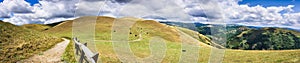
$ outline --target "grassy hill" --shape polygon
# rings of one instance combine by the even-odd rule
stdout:
[[[48,29],[49,28],[51,28],[51,26],[40,24],[25,24],[20,27],[23,27],[34,30],[39,31],[44,31]]]
[[[263,27],[249,26],[230,24],[226,24],[228,25],[224,26],[217,24],[211,24],[195,23],[191,23],[171,22],[161,22],[169,25],[178,26],[190,29],[198,32],[208,37],[213,38],[216,40],[221,39],[227,39],[227,42],[221,42],[215,41],[217,42],[206,43],[208,44],[212,44],[212,45],[216,44],[218,45],[219,44],[227,48],[234,49],[256,50],[274,50],[293,49],[300,49],[300,40],[299,36],[300,32],[294,29],[287,28],[269,27]],[[218,27],[224,27],[221,29],[217,29],[215,28],[220,28]],[[218,35],[222,36],[223,37],[215,36]],[[218,46],[213,46],[216,47]]]
[[[195,31],[191,30],[185,28],[177,27],[178,30],[182,31],[187,34],[196,39],[208,45],[212,44],[211,41],[212,40],[208,37],[206,37],[206,36]],[[204,44],[201,45],[206,46]]]
[[[174,28],[167,27],[166,25],[161,24],[158,22],[150,20],[141,20],[143,21],[138,21],[132,26],[130,36],[132,38],[131,40],[137,39],[139,37],[136,35],[141,34],[148,34],[152,36],[164,36],[162,37],[170,41],[178,42],[179,40],[177,39],[179,35],[178,34],[174,29]],[[97,17],[95,29],[96,40],[111,40],[111,38],[112,26],[115,18],[102,16],[98,16],[100,17]],[[45,32],[53,34],[62,36],[71,37],[72,28],[73,20],[68,20],[70,21],[66,21],[59,24],[58,25],[48,29]],[[94,17],[92,16],[85,16],[87,17],[82,17],[75,20],[79,20],[83,19],[83,22],[85,18]],[[149,29],[157,29],[154,31]],[[164,33],[161,33],[162,32]]]
[[[50,28],[47,29],[49,30],[42,31],[48,33],[61,37],[67,37],[71,38],[72,32],[72,22],[74,21],[70,20],[67,20],[69,21],[65,21],[60,23],[54,24],[50,24],[53,26]]]
[[[139,56],[144,57],[148,55],[150,55],[149,44],[150,37],[157,36],[159,36],[165,39],[168,43],[173,44],[179,45],[180,43],[179,44],[180,41],[178,33],[175,29],[176,28],[168,27],[167,25],[161,24],[158,22],[150,20],[139,20],[141,21],[137,21],[130,29],[130,33],[128,33],[130,42],[131,41],[136,41],[129,44],[133,46],[132,49],[133,51],[137,51],[134,53],[137,54]],[[110,42],[111,38],[111,33],[115,31],[113,30],[111,30],[114,22],[115,18],[101,16],[97,17],[95,29],[95,39],[97,46],[100,46],[97,48],[102,48],[98,50],[104,54],[103,57],[116,57],[114,56],[106,56],[106,54],[109,55],[111,55],[112,49],[110,48],[105,48],[113,45],[106,45],[109,44],[113,44]],[[65,37],[71,37],[72,32],[72,28],[73,20],[69,20],[71,21],[66,21],[59,24],[58,25],[48,29],[49,30],[44,31],[44,32],[54,34],[58,36]],[[83,17],[75,19],[76,20],[83,20],[83,21],[87,18],[94,17],[92,16],[86,16],[88,17]],[[178,48],[176,49],[179,53],[180,52],[179,47],[181,46],[175,46]],[[140,47],[141,48],[136,48],[136,47]],[[69,55],[73,55],[71,54],[66,54]],[[116,31],[114,32],[118,32],[120,31]],[[111,60],[107,60],[105,61],[109,61]],[[172,49],[169,50],[173,51]]]
[[[194,31],[183,28],[165,25],[155,21],[150,20],[136,19],[138,20],[130,29],[129,27],[130,32],[128,33],[129,37],[129,41],[131,41],[129,44],[132,51],[137,57],[144,58],[149,56],[150,55],[149,42],[153,36],[159,36],[166,40],[167,48],[166,55],[163,60],[162,62],[165,63],[179,62],[180,56],[182,52],[181,47],[181,40],[180,36],[182,36],[181,31],[188,35],[189,35],[193,38],[186,38],[191,40],[196,39],[205,44],[200,43],[199,46],[201,46],[199,50],[199,55],[198,62],[203,63],[207,63],[209,59],[211,51],[211,46],[209,45],[204,45],[206,44],[210,44],[211,43],[209,38],[202,34],[200,34]],[[239,50],[225,49],[226,52],[224,56],[225,56],[223,62],[226,63],[237,63],[244,62],[255,63],[259,62],[266,63],[272,63],[293,62],[300,62],[300,50],[280,50],[276,51],[272,50],[250,50],[252,51],[244,50]],[[117,57],[117,56],[113,49],[113,45],[111,41],[111,33],[114,32],[121,32],[119,31],[112,30],[112,28],[113,24],[116,18],[100,16],[98,16],[96,21],[95,32],[95,44],[97,49],[100,54],[101,61],[105,63],[112,63],[121,62]],[[71,21],[66,21],[59,24],[45,31],[43,32],[45,32],[57,35],[63,37],[72,37],[72,28],[73,20],[69,20]],[[72,48],[73,47],[71,43],[70,43],[64,55],[64,60],[72,62],[72,61],[74,61],[73,55],[74,56]],[[86,16],[88,17],[82,17],[74,20],[79,20],[83,21],[96,16]],[[188,43],[193,43],[197,44],[194,42],[190,42]],[[188,41],[183,41],[186,42]]]
[[[18,26],[16,26],[12,24],[1,21],[0,22],[0,58],[0,62],[7,63],[5,62],[12,63],[13,63],[19,60],[27,58],[35,54],[38,54],[50,48],[57,43],[61,41],[62,41],[62,39],[54,36],[43,33],[33,30]],[[35,26],[39,26],[41,25],[37,25]]]

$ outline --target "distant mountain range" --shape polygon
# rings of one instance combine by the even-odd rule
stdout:
[[[162,23],[169,25],[178,26],[187,28],[192,29],[194,29],[191,27],[196,27],[205,26],[212,25],[216,26],[221,24],[206,24],[198,22],[190,23],[176,22],[167,21],[165,22],[159,22]],[[226,27],[240,26],[244,26],[250,28],[258,29],[262,28],[266,28],[266,27],[260,26],[251,26],[247,25],[233,24],[226,24]],[[280,28],[284,29],[293,30],[300,32],[300,29],[296,29],[284,27],[268,27],[269,28]]]
[[[186,28],[199,32],[199,33],[207,36],[216,41],[214,41],[214,42],[227,48],[233,49],[237,49],[256,50],[273,50],[292,49],[296,49],[300,48],[299,44],[300,46],[300,30],[290,28],[270,27],[250,26],[241,25],[235,24],[228,24],[224,25],[220,24],[211,24],[195,23],[191,23],[171,22],[160,22],[162,23],[173,26],[177,26]]]

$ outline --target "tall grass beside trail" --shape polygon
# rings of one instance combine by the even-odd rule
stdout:
[[[28,58],[36,54],[39,54],[48,49],[52,47],[57,43],[63,41],[61,38],[55,37],[51,35],[43,33],[33,30],[18,26],[16,26],[12,24],[0,21],[0,63],[14,63],[20,60]]]
[[[68,44],[67,48],[66,48],[64,53],[63,54],[62,59],[64,62],[71,63],[76,63],[76,60],[74,56],[75,56],[74,49],[74,42],[72,41]],[[69,38],[67,39],[71,40],[73,39]]]

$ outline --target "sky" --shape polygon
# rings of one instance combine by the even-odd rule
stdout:
[[[237,3],[240,4],[246,4],[250,6],[255,6],[260,5],[264,7],[277,6],[283,6],[294,5],[296,6],[292,9],[296,11],[294,12],[300,12],[300,1],[298,0],[299,1],[293,0],[244,0]]]
[[[104,16],[119,17],[130,16],[147,19],[152,19],[160,21],[166,21],[189,22],[228,23],[229,24],[241,24],[255,26],[267,26],[286,27],[298,29],[300,28],[300,0],[4,0],[0,0],[0,20],[18,25],[37,23],[38,24],[47,24],[61,21],[66,20],[74,19],[81,16]]]
[[[24,0],[29,3],[30,3],[31,6],[35,5],[33,4],[38,4],[39,2],[39,0]]]

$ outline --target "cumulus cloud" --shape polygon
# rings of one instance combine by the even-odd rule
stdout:
[[[191,4],[183,0],[167,1],[169,0],[132,0],[122,7],[118,14],[120,16],[126,16],[143,17],[148,17],[146,18],[153,17],[155,19],[164,19],[178,21],[191,21],[193,18],[193,16],[189,15],[187,11],[186,13],[185,7],[189,5],[186,4]]]
[[[0,17],[6,17],[5,21],[20,25],[22,24],[35,23],[41,23],[41,24],[57,22],[66,19],[70,19],[75,17],[86,16],[108,16],[117,17],[130,16],[149,19],[179,21],[209,22],[222,21],[228,23],[234,23],[252,25],[269,26],[267,25],[276,26],[289,26],[294,27],[299,26],[300,22],[300,13],[296,13],[293,9],[294,5],[283,6],[279,6],[263,7],[259,5],[255,6],[243,5],[238,4],[239,0],[171,0],[173,1],[165,0],[43,0],[39,1],[39,3],[32,6],[28,3],[23,0],[6,0],[2,3],[0,3]]]
[[[28,3],[23,0],[5,0],[1,3],[4,8],[5,6],[7,10],[15,13],[27,13],[31,12],[31,8],[29,3]],[[2,7],[1,9],[3,9]]]
[[[117,17],[130,16],[144,18],[160,19],[164,19],[178,21],[191,21],[195,19],[194,17],[198,18],[199,17],[204,17],[202,16],[196,16],[197,10],[199,10],[200,7],[194,4],[197,4],[198,0],[178,0],[174,1],[162,0],[122,0],[102,1],[97,1],[91,0],[93,1],[81,1],[76,5],[77,7],[76,12],[76,16],[98,15],[111,16]],[[218,13],[210,12],[206,11],[207,15],[208,16],[212,18],[220,18],[220,14],[219,16]],[[214,11],[213,8],[209,8],[212,6],[205,8],[206,9],[210,9],[208,10]],[[187,6],[193,6],[198,8],[194,8],[196,9],[195,11],[192,7],[188,8]],[[209,4],[213,4],[214,3],[210,1]],[[205,5],[207,4],[202,4]]]
[[[75,5],[77,1],[75,0],[47,0],[39,1],[39,4],[36,4],[32,6],[30,6],[28,2],[26,2],[23,0],[6,0],[1,3],[0,6],[0,12],[2,17],[9,17],[7,16],[11,17],[7,19],[4,19],[4,21],[12,23],[17,25],[28,24],[32,23],[45,24],[51,22],[58,22],[53,20],[57,20],[61,19],[60,22],[63,19],[74,18],[75,6]],[[3,10],[3,9],[7,9],[8,10]],[[2,5],[4,6],[1,6]]]
[[[286,26],[290,25],[294,25],[299,27],[300,25],[300,13],[286,13],[288,14],[284,14],[284,19],[285,17],[284,21],[279,22],[284,25],[288,25]]]
[[[184,2],[185,6],[185,11],[190,15],[194,17],[204,17],[210,19],[222,19],[224,18],[222,13],[222,9],[219,4],[218,6],[218,3],[220,3],[216,0],[212,0],[208,1],[204,0],[189,0]]]
[[[230,13],[227,13],[228,17],[231,19],[249,20],[252,21],[278,21],[282,19],[284,17],[282,17],[280,12],[285,10],[289,10],[294,6],[280,7],[269,7],[265,8],[261,6],[257,5],[259,6],[250,7],[247,5],[239,5],[235,7],[232,7],[227,10]]]
[[[32,11],[32,7],[30,7],[30,4],[22,0],[5,0],[1,3],[0,4],[0,17],[4,18],[8,18],[11,17],[11,13],[28,13],[32,12],[31,9]]]
[[[227,23],[236,23],[249,25],[262,26],[297,26],[298,23],[297,22],[298,17],[300,17],[299,14],[300,13],[295,13],[293,10],[294,5],[282,6],[277,6],[263,7],[259,5],[255,6],[243,5],[239,5],[236,0],[232,0],[231,2],[229,1],[224,1],[219,4],[220,5],[221,5],[223,9],[222,10],[226,16],[225,18],[229,19],[225,21],[227,21]],[[281,12],[285,12],[286,13],[281,13]]]
[[[33,6],[37,8],[33,11],[35,11],[35,15],[37,16],[49,18],[58,17],[62,17],[67,18],[72,17],[74,16],[75,8],[76,0],[63,0],[59,1],[55,0],[52,1],[50,0],[46,1],[40,1],[40,5],[34,5],[36,6]],[[46,15],[48,16],[43,16]]]
[[[10,17],[10,13],[8,9],[6,8],[5,8],[3,4],[0,4],[0,19],[1,17],[4,18],[9,18]]]
[[[103,14],[101,15],[106,14],[112,13],[110,12],[114,10],[110,7],[117,6],[115,5],[109,6],[108,2],[102,1],[98,1],[90,0],[84,1],[85,0],[78,2],[76,5],[76,11],[75,15],[78,16],[97,16],[99,14]]]

